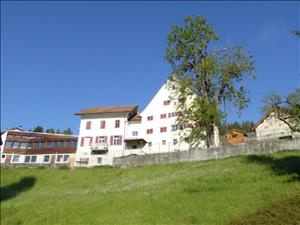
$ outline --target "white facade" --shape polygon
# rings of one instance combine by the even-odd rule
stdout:
[[[257,138],[257,140],[271,139],[289,136],[293,135],[292,134],[292,132],[288,125],[274,116],[272,113],[266,116],[256,125],[255,130]]]
[[[189,130],[187,123],[180,126],[175,125],[177,116],[181,113],[176,111],[176,107],[174,102],[170,100],[170,91],[165,83],[156,94],[140,115],[142,117],[136,120],[132,119],[133,114],[138,117],[137,111],[131,112],[116,113],[112,111],[110,113],[96,112],[91,114],[89,110],[76,114],[81,116],[80,128],[76,156],[76,166],[112,165],[113,157],[119,157],[134,154],[147,154],[185,150],[189,149],[189,143],[187,137]],[[96,148],[103,151],[99,154],[93,154]],[[116,136],[121,137],[121,142],[113,141]],[[99,145],[100,139],[104,140],[104,144]],[[204,140],[199,147],[205,147]],[[115,126],[117,119],[119,122],[119,127]],[[105,128],[101,127],[101,123],[105,123]],[[113,107],[108,107],[100,109],[115,108]]]

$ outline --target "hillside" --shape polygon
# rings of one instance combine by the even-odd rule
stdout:
[[[69,224],[165,224],[201,224],[205,225],[248,224],[261,224],[260,221],[267,221],[270,216],[270,224],[297,224],[299,220],[300,166],[300,151],[287,151],[269,155],[236,157],[223,160],[151,166],[127,169],[119,169],[104,167],[89,169],[31,169],[27,168],[9,169],[1,169],[1,224],[36,224],[40,225]]]

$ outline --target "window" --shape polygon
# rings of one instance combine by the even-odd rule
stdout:
[[[80,158],[80,160],[76,162],[79,164],[82,165],[88,165],[89,161],[89,158]]]
[[[66,147],[71,147],[71,142],[72,141],[68,140],[66,142]]]
[[[77,147],[77,141],[73,141],[73,147]]]
[[[65,162],[69,159],[69,155],[64,155],[63,160]]]
[[[0,157],[5,158],[5,154],[1,154],[3,155]]]
[[[44,158],[43,162],[49,162],[50,156],[49,155],[45,155]]]
[[[165,145],[166,145],[166,140],[162,140],[162,144]]]
[[[43,142],[40,143],[40,148],[44,148],[45,147],[45,143]]]
[[[40,143],[34,143],[34,148],[39,148],[40,147]]]
[[[232,138],[237,138],[238,136],[238,134],[232,134]]]
[[[173,139],[173,145],[176,145],[178,143],[177,139]]]
[[[175,112],[171,112],[173,113],[168,113],[168,117],[171,118],[172,117],[176,117],[177,115],[177,113]]]
[[[166,114],[161,114],[160,117],[161,119],[165,119],[166,118]]]
[[[174,131],[178,130],[178,126],[176,125],[172,125],[171,128],[172,131]]]
[[[56,141],[54,142],[53,143],[53,147],[56,148],[58,147],[58,142]]]
[[[132,136],[138,136],[138,131],[133,131],[132,134]]]
[[[160,130],[161,134],[163,132],[166,132],[167,131],[167,127],[161,127]]]
[[[25,149],[26,147],[26,143],[25,142],[21,142],[20,144],[20,148]]]
[[[105,129],[105,121],[103,120],[101,121],[100,122],[100,129]]]
[[[105,143],[106,142],[105,137],[106,136],[100,136],[98,142],[99,143]]]
[[[147,129],[147,134],[152,134],[153,133],[153,129]]]
[[[10,148],[12,147],[13,143],[14,142],[8,141],[6,141],[5,146],[5,147]]]
[[[163,105],[169,105],[170,104],[170,100],[167,100],[163,102]]]
[[[65,146],[65,145],[64,141],[60,141],[59,143],[59,147],[62,148],[66,147]]]
[[[113,145],[120,145],[120,136],[114,136],[113,139]]]
[[[29,162],[30,160],[30,156],[25,156],[25,158],[24,162]]]
[[[15,148],[19,148],[20,144],[20,142],[13,142],[13,146],[11,147]]]
[[[36,162],[37,158],[37,156],[31,156],[31,162]]]
[[[47,146],[48,148],[52,148],[53,146],[53,142],[47,142]]]
[[[63,155],[57,155],[56,161],[59,162],[61,162],[63,157]]]
[[[102,160],[101,156],[100,158],[99,156],[97,159],[97,164],[101,164]]]
[[[86,124],[86,128],[87,130],[91,129],[91,121],[87,121]]]
[[[151,147],[152,146],[152,142],[148,142],[148,146]]]
[[[20,155],[14,155],[13,158],[13,162],[18,162],[20,158]]]
[[[153,120],[153,116],[148,116],[147,119],[148,121],[152,121]]]
[[[119,128],[120,126],[120,120],[115,120],[115,128]]]
[[[189,143],[190,142],[188,137],[187,137],[183,139],[185,140],[184,141],[187,143]]]
[[[33,147],[33,143],[28,143],[27,146],[28,149],[31,149]]]

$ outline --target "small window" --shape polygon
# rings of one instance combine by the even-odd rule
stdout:
[[[69,155],[64,155],[63,160],[65,162],[69,159]]]
[[[66,142],[66,147],[71,147],[71,142],[72,141],[68,140]]]
[[[147,129],[147,134],[152,134],[153,133],[153,129]]]
[[[169,105],[170,104],[170,100],[167,100],[163,102],[163,105]]]
[[[148,116],[147,119],[148,121],[152,121],[153,120],[153,116]]]
[[[20,142],[13,142],[13,148],[19,148],[20,146]]]
[[[188,137],[187,137],[183,139],[185,140],[184,141],[187,143],[189,143],[190,142]]]
[[[172,125],[171,128],[172,131],[174,131],[178,130],[178,126],[176,125]]]
[[[166,118],[166,114],[161,114],[160,117],[161,119],[165,119]]]
[[[20,148],[25,149],[26,147],[26,143],[22,142],[20,144]]]
[[[30,162],[30,156],[25,156],[25,158],[24,162]]]
[[[177,139],[173,139],[173,145],[176,145],[178,143]]]
[[[103,158],[99,157],[97,159],[97,164],[101,164],[102,163],[102,159]]]
[[[232,134],[232,138],[237,138],[238,136],[238,134]]]
[[[63,155],[57,155],[56,161],[59,162],[61,162],[63,157]]]
[[[103,119],[100,123],[100,129],[105,129],[105,121]]]
[[[58,147],[58,142],[56,141],[54,142],[53,143],[53,147],[56,148]]]
[[[73,141],[73,147],[77,147],[77,141]]]
[[[43,142],[40,143],[40,148],[45,148],[45,143]]]
[[[40,143],[38,142],[39,143],[34,143],[34,148],[40,148]]]
[[[47,142],[47,147],[49,148],[53,148],[53,142],[51,141],[52,142]]]
[[[106,142],[105,137],[106,136],[99,136],[98,143],[105,143]]]
[[[13,162],[18,162],[20,158],[20,155],[14,155],[13,158]]]
[[[115,128],[119,128],[120,126],[120,120],[115,120]]]
[[[167,131],[167,127],[161,127],[160,130],[161,134],[163,132],[166,132]]]
[[[27,143],[27,148],[30,149],[33,147],[33,143]]]
[[[50,156],[49,155],[45,155],[44,158],[43,162],[49,162],[50,158]]]
[[[36,162],[37,158],[37,156],[32,156],[31,158],[31,162]]]
[[[62,148],[66,147],[65,146],[65,142],[64,141],[60,141],[59,143],[59,147]]]
[[[133,131],[132,134],[132,136],[138,136],[138,131]]]
[[[165,145],[166,145],[166,140],[162,140],[162,144]]]
[[[114,136],[113,139],[113,145],[120,145],[120,136]]]
[[[148,146],[151,147],[152,146],[152,142],[148,142]]]
[[[5,158],[5,154],[1,154],[3,155],[0,157]]]
[[[86,128],[87,130],[91,129],[91,121],[87,121],[86,124]]]
[[[13,143],[14,142],[8,141],[6,141],[5,146],[5,147],[10,148],[12,147]]]

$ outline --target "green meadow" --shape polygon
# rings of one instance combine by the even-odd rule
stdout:
[[[30,224],[42,225],[69,224],[95,225],[124,224],[132,225],[153,224],[194,224],[213,225],[270,224],[295,225],[300,224],[300,151],[287,151],[272,154],[243,156],[221,160],[149,166],[126,169],[103,167],[88,169],[84,168],[68,169],[64,168],[56,169],[34,168],[1,168],[1,224],[13,225]]]

